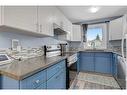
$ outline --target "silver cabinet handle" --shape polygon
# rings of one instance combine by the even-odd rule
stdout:
[[[38,84],[40,81],[41,80],[37,80],[34,82]]]

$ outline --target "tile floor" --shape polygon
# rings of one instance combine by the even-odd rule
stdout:
[[[75,79],[72,84],[70,88],[71,89],[120,89],[119,85],[118,84],[114,78],[110,75],[97,73],[85,72],[80,72]]]

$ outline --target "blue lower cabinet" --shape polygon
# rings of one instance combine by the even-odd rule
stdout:
[[[64,68],[63,70],[62,70],[57,73],[47,81],[47,89],[66,89],[66,73]]]
[[[116,70],[111,68],[116,68],[114,67],[116,66],[112,65],[114,60],[113,59],[113,53],[109,52],[81,52],[80,54],[80,58],[79,65],[80,63],[79,70],[80,71],[92,71],[102,73],[112,74],[113,70]],[[114,64],[116,64],[115,62]]]
[[[65,60],[64,60],[62,61],[61,61],[57,64],[52,66],[47,69],[47,89],[66,89],[66,73]]]
[[[48,68],[47,69],[47,80],[50,78],[62,69],[65,68],[65,60],[61,61],[58,63]]]
[[[118,60],[117,56],[118,58],[118,55],[114,53],[113,56],[113,57],[112,70],[112,72],[113,76],[117,76],[117,70]]]
[[[19,86],[19,81],[6,76],[1,76],[1,89],[19,89],[20,87],[19,88],[20,84]]]
[[[81,71],[80,70],[80,59],[78,55],[77,66],[77,72]]]
[[[35,89],[41,85],[42,83],[43,85],[43,90],[45,88],[46,90],[46,84],[45,87],[43,83],[46,82],[46,70],[44,70],[42,71],[37,73],[24,79],[19,81],[20,80],[16,80],[6,76],[1,76],[1,89]]]
[[[3,89],[46,89],[48,88],[57,89],[55,88],[60,89],[66,89],[66,73],[65,60],[63,60],[48,68],[39,72],[37,72],[37,73],[25,78],[25,79],[19,81],[9,77],[1,75],[0,78],[0,88]]]
[[[103,57],[110,58],[112,56],[112,52],[95,52],[95,57]]]
[[[36,89],[39,86],[45,82],[46,82],[46,70],[43,70],[43,71],[37,73],[37,74],[35,74],[27,78],[26,78],[24,80],[20,81],[20,89]],[[46,85],[45,86],[46,86]],[[46,88],[46,87],[45,88]]]
[[[80,67],[80,71],[94,71],[94,57],[85,57],[79,62],[81,62]]]
[[[111,74],[111,62],[110,58],[102,57],[96,57],[95,60],[95,72],[98,72]]]
[[[1,88],[1,83],[2,85],[1,80],[1,74],[0,77],[0,90]]]
[[[77,53],[77,59],[78,57],[77,62],[77,71],[79,72],[80,60],[80,53]]]
[[[81,71],[94,71],[94,53],[86,52],[88,53],[82,52],[80,55],[80,62],[79,60],[80,64],[79,69]]]
[[[43,83],[36,88],[37,89],[46,89],[46,82]]]
[[[113,62],[112,57],[112,53],[108,52],[102,53],[104,52],[99,52],[101,53],[95,53],[95,72],[105,73],[110,74],[112,74],[112,60]]]

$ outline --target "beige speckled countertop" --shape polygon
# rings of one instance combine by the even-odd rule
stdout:
[[[67,56],[59,56],[48,58],[43,57],[45,56],[41,56],[39,57],[31,58],[26,60],[20,61],[14,61],[7,65],[1,66],[0,67],[0,74],[10,77],[17,80],[21,80],[35,73],[37,73],[37,72],[42,70],[52,65],[57,63],[58,62],[67,58]]]
[[[120,55],[118,56],[122,56],[121,52],[119,51],[120,52],[116,51],[115,51],[107,49],[94,49],[96,50],[90,49],[86,49],[82,50],[72,51],[68,51],[72,53],[75,52],[110,52]]]
[[[7,65],[0,66],[0,74],[3,75],[10,77],[17,80],[21,80],[33,74],[38,72],[51,66],[65,59],[73,54],[77,52],[90,52],[92,51],[81,50],[79,51],[73,51],[67,52],[61,56],[58,56],[47,58],[44,56],[37,57],[26,59],[28,60],[18,61],[16,60]],[[110,51],[99,51],[95,50],[92,52],[111,52],[115,53],[116,52]]]

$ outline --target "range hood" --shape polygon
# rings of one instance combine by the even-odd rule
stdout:
[[[55,23],[53,23],[54,31],[54,35],[66,35],[67,33],[67,32],[63,30],[63,28]]]

